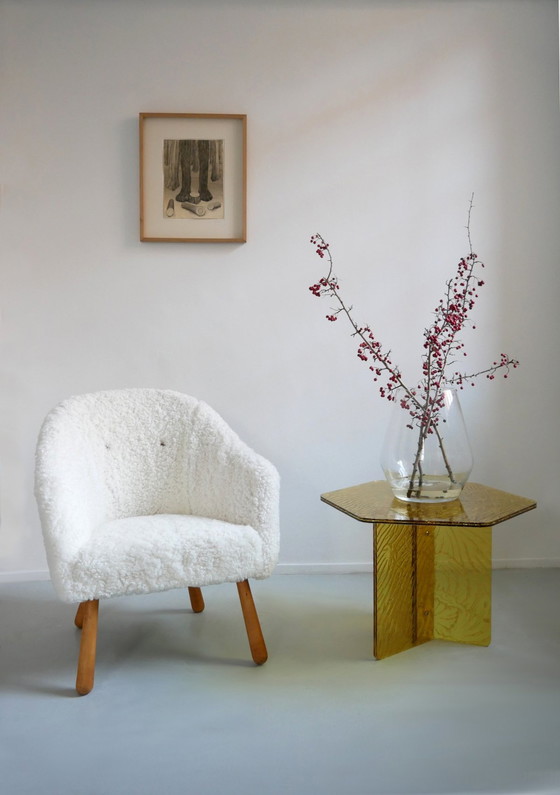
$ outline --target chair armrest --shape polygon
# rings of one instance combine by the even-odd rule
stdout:
[[[71,566],[80,549],[90,538],[93,528],[106,519],[105,513],[106,495],[101,476],[93,456],[84,443],[78,430],[60,422],[57,408],[48,415],[42,426],[37,443],[35,463],[35,497],[37,502],[49,568],[54,585],[61,598],[65,598],[65,583],[71,576]]]
[[[266,566],[263,576],[270,574],[277,562],[279,549],[279,494],[280,482],[279,473],[272,463],[257,453],[241,440],[233,430],[214,412],[203,404],[202,413],[210,412],[198,429],[203,435],[203,441],[197,445],[196,468],[190,496],[191,511],[196,514],[224,520],[236,524],[249,525],[261,536]]]

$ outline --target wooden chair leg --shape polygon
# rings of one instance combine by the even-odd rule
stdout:
[[[203,612],[205,605],[201,589],[198,587],[188,587],[189,596],[191,605],[193,612],[198,613]]]
[[[93,689],[94,680],[98,617],[99,600],[90,600],[80,604],[76,618],[82,622],[82,631],[76,682],[76,690],[81,695],[87,694]]]
[[[78,606],[74,621],[75,625],[81,630],[83,625],[84,611],[84,603],[82,602]]]
[[[237,587],[252,656],[255,663],[259,665],[266,663],[268,655],[260,624],[248,580],[237,583]]]

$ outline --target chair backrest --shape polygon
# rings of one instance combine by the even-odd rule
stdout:
[[[162,513],[190,513],[211,456],[229,435],[236,436],[216,412],[203,402],[192,397],[168,390],[146,389],[126,389],[92,393],[70,398],[51,411],[43,423],[38,446],[39,479],[43,462],[44,478],[56,481],[58,476],[68,484],[82,477],[89,480],[89,492],[99,503],[99,520],[118,519],[129,516]]]

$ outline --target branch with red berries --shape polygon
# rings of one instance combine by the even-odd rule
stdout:
[[[520,364],[517,360],[504,353],[487,368],[473,373],[456,370],[449,372],[457,363],[458,356],[467,357],[460,334],[466,326],[476,327],[469,319],[479,295],[477,290],[485,284],[478,272],[485,267],[472,250],[470,235],[470,219],[473,203],[471,197],[467,227],[470,253],[459,261],[455,274],[446,284],[445,294],[434,310],[434,321],[424,332],[421,380],[411,389],[403,381],[400,369],[391,361],[391,350],[385,350],[368,325],[359,325],[352,315],[353,307],[348,305],[342,296],[338,279],[333,272],[334,263],[329,245],[320,234],[312,235],[311,240],[319,257],[328,261],[328,274],[308,288],[315,297],[329,297],[335,304],[325,318],[332,323],[342,314],[350,324],[352,336],[358,337],[357,357],[368,365],[375,382],[383,377],[383,384],[379,386],[380,396],[390,401],[396,401],[395,393],[398,388],[402,389],[401,407],[410,412],[415,425],[423,427],[426,433],[432,432],[437,421],[438,409],[442,403],[442,389],[447,385],[455,385],[461,388],[482,376],[492,381],[500,371],[504,378]]]
[[[438,426],[440,409],[444,402],[443,390],[446,386],[455,385],[461,389],[467,384],[475,385],[476,379],[483,376],[492,381],[499,372],[506,379],[511,371],[520,365],[517,360],[504,353],[487,368],[470,374],[455,368],[459,357],[467,356],[460,334],[467,326],[477,328],[469,318],[479,296],[478,289],[485,285],[480,273],[484,266],[472,249],[470,226],[473,201],[471,196],[468,214],[467,229],[469,253],[459,261],[454,275],[446,284],[445,294],[434,310],[434,321],[423,333],[422,377],[414,387],[408,387],[403,380],[399,367],[392,362],[390,350],[385,350],[369,326],[358,324],[352,315],[353,307],[348,305],[342,296],[338,279],[333,272],[333,260],[329,245],[320,234],[313,235],[310,241],[315,248],[317,255],[328,262],[328,274],[308,288],[315,297],[328,297],[334,304],[325,318],[334,323],[340,315],[344,316],[352,329],[351,335],[358,338],[357,357],[368,365],[375,382],[382,378],[382,384],[378,387],[381,397],[393,402],[397,401],[396,390],[400,389],[400,404],[402,409],[409,412],[411,419],[408,426],[411,430],[416,426],[419,430],[418,452],[413,474],[413,479],[419,464],[420,449],[428,434],[436,434],[452,482],[454,477],[448,465]]]

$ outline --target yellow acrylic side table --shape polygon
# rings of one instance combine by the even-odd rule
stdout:
[[[374,658],[381,659],[434,639],[489,646],[491,634],[491,527],[534,508],[534,501],[475,483],[467,483],[458,499],[451,502],[436,504],[409,503],[396,499],[386,481],[375,481],[323,494],[322,501],[360,521],[373,523],[374,601]]]

